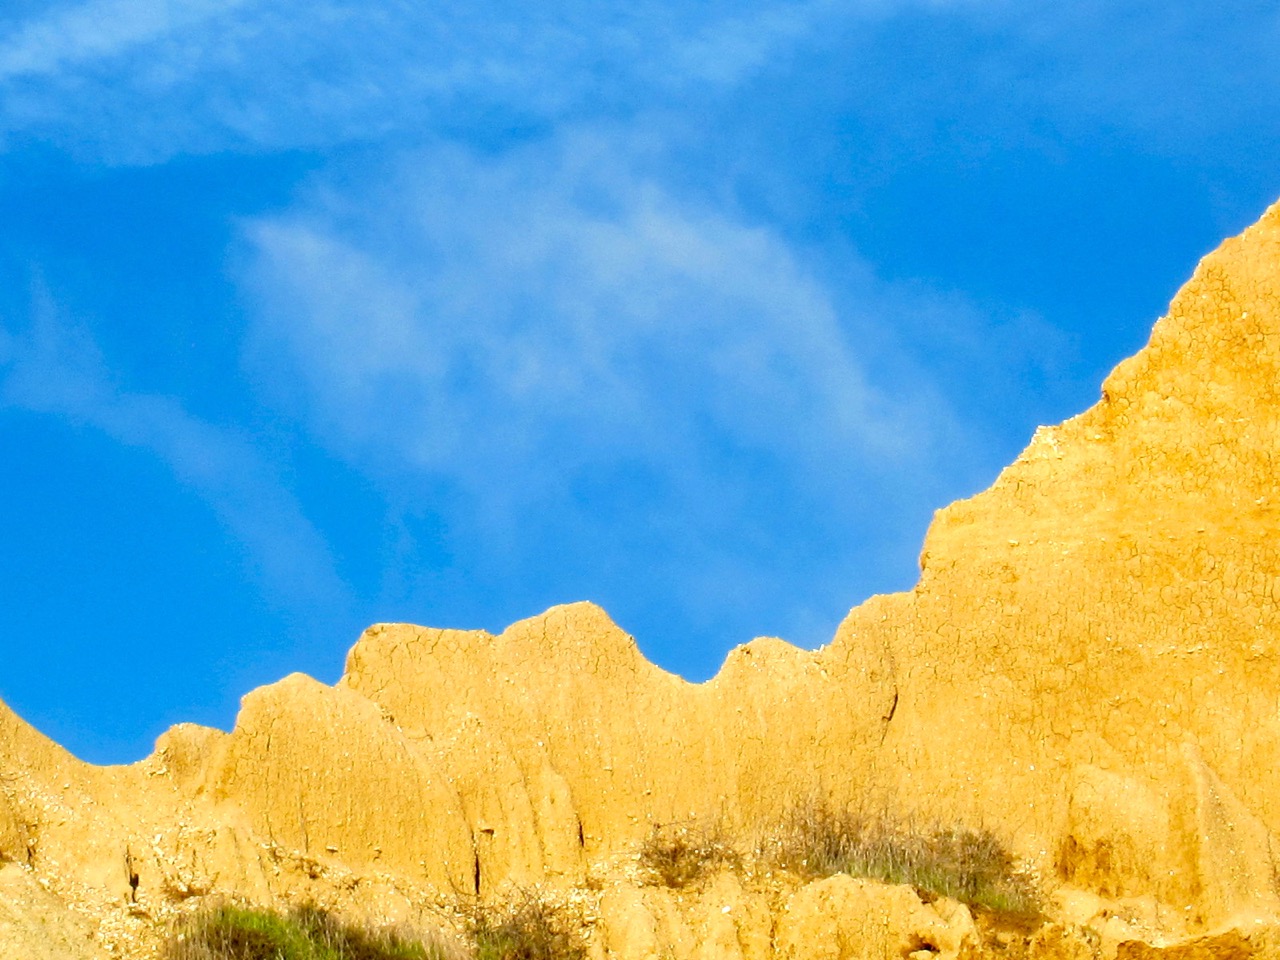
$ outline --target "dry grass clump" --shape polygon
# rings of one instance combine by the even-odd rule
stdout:
[[[656,825],[641,846],[638,857],[643,879],[647,884],[679,889],[697,882],[710,873],[722,867],[739,865],[741,857],[720,828],[684,824]]]
[[[908,884],[925,894],[948,897],[1011,919],[1026,920],[1040,917],[1041,895],[1034,880],[1018,869],[1010,853],[991,832],[956,826],[925,831],[911,831],[885,817],[870,817],[856,813],[836,811],[819,803],[793,808],[767,843],[764,852],[780,866],[811,877],[825,877],[839,873],[891,883]]]
[[[221,906],[194,915],[184,920],[162,952],[163,960],[448,960],[449,953],[440,944],[415,940],[391,931],[381,931],[342,922],[327,912],[315,907],[302,907],[284,914],[269,910]]]
[[[472,907],[468,925],[468,933],[473,944],[475,960],[587,960],[587,948],[573,930],[572,924],[562,911],[534,891],[524,891],[503,906],[477,905]]]

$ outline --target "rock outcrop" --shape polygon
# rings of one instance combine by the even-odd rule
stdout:
[[[97,768],[78,762],[0,705],[0,955],[44,957],[150,956],[166,915],[215,895],[272,903],[313,899],[374,920],[448,926],[450,901],[536,884],[582,903],[597,957],[961,957],[989,951],[1080,960],[1162,952],[1221,957],[1273,952],[1280,920],[1273,841],[1280,825],[1280,206],[1203,260],[1143,349],[1109,375],[1097,406],[1057,427],[1044,428],[988,491],[939,511],[925,541],[916,589],[872,599],[850,612],[831,644],[814,653],[762,638],[734,650],[715,679],[694,686],[645,662],[632,640],[592,604],[558,607],[496,635],[383,623],[364,632],[335,688],[298,675],[249,694],[231,733],[181,725],[162,737],[153,756],[133,767]],[[711,821],[744,838],[800,803],[886,812],[904,823],[981,826],[1001,837],[1054,894],[1049,924],[1014,941],[987,942],[964,906],[866,880],[720,876],[704,888],[680,894],[637,885],[631,865],[637,845],[658,823]]]

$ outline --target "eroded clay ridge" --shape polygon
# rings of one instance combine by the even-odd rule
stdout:
[[[332,688],[297,674],[248,695],[231,734],[183,725],[165,734],[152,757],[129,768],[97,768],[78,762],[0,706],[0,855],[25,869],[0,872],[0,932],[44,915],[68,944],[118,905],[220,893],[265,901],[309,891],[385,916],[424,891],[490,891],[512,882],[580,887],[593,865],[624,854],[657,822],[714,817],[746,830],[805,798],[877,805],[918,821],[991,827],[1054,884],[1121,900],[1144,898],[1186,931],[1279,914],[1272,849],[1280,820],[1280,673],[1276,614],[1280,593],[1280,463],[1280,205],[1202,261],[1142,350],[1109,375],[1097,406],[1057,427],[1044,428],[988,491],[939,511],[924,543],[921,580],[912,592],[874,598],[851,612],[831,644],[815,653],[760,639],[734,651],[715,680],[693,686],[645,662],[631,639],[591,604],[558,607],[496,635],[391,624],[369,628],[350,653],[342,681]]]

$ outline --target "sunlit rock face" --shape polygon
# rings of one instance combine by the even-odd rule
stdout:
[[[728,958],[976,955],[1017,946],[1026,955],[1110,958],[1162,950],[1207,956],[1272,953],[1280,918],[1272,851],[1280,824],[1280,483],[1280,206],[1203,260],[1141,351],[1107,377],[1099,404],[1060,426],[1043,428],[987,492],[940,510],[925,540],[918,587],[855,607],[830,645],[814,653],[762,638],[734,650],[715,679],[693,686],[645,661],[630,638],[590,603],[558,607],[496,635],[391,624],[372,626],[358,641],[335,688],[298,675],[249,694],[231,734],[184,725],[165,734],[152,757],[132,767],[98,768],[79,763],[0,705],[0,957],[152,957],[172,914],[223,896],[276,904],[313,900],[371,920],[456,928],[451,903],[536,885],[574,903],[595,956]],[[1039,877],[1050,895],[1046,923],[1011,940],[986,940],[965,907],[882,884],[728,870],[699,889],[677,893],[638,884],[633,853],[656,823],[716,822],[746,850],[788,809],[813,802],[877,812],[917,828],[963,824],[993,830]]]
[[[841,629],[835,647],[889,646],[896,669],[900,705],[875,763],[875,784],[912,810],[993,822],[1063,879],[1126,896],[1149,894],[1207,922],[1276,907],[1267,838],[1280,824],[1276,783],[1280,731],[1277,614],[1280,579],[1280,209],[1273,207],[1259,223],[1206,258],[1153,331],[1149,345],[1106,378],[1098,405],[1058,427],[1044,428],[988,491],[939,512],[923,546],[921,583],[912,593],[856,608]]]

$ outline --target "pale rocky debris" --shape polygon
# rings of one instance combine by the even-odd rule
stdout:
[[[577,910],[594,957],[750,960],[775,958],[1149,960],[1148,953],[1223,960],[1280,953],[1275,841],[1280,821],[1280,206],[1203,260],[1143,349],[1107,377],[1099,404],[1063,424],[1044,428],[986,492],[938,511],[921,552],[921,580],[911,592],[873,598],[851,611],[830,645],[813,653],[764,637],[732,651],[717,677],[697,686],[662,671],[595,605],[568,604],[498,634],[382,623],[363,633],[334,688],[297,674],[249,694],[232,733],[181,724],[159,739],[154,755],[134,766],[98,768],[79,762],[0,705],[0,957],[154,957],[172,916],[224,897],[277,906],[312,901],[369,921],[457,931],[460,903],[534,885]],[[810,882],[783,872],[725,870],[685,891],[639,884],[633,854],[656,823],[715,822],[747,844],[792,805],[816,800],[891,813],[905,823],[989,827],[1037,872],[1053,896],[1046,924],[989,938],[965,908],[899,887],[841,876]]]
[[[944,900],[925,905],[910,887],[886,885],[839,874],[804,886],[789,900],[779,921],[774,945],[778,956],[787,960],[881,960],[885,957],[946,960],[958,960],[964,941],[975,938],[975,928],[968,909],[961,904]]]

